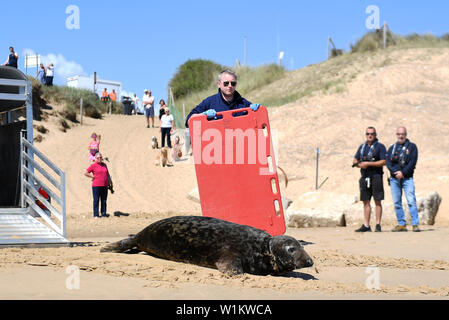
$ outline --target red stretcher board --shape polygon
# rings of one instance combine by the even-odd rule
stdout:
[[[263,230],[274,236],[284,234],[286,229],[275,159],[267,110],[263,105],[256,112],[248,108],[217,113],[217,118],[209,121],[205,115],[195,115],[190,118],[188,123],[190,133],[202,211],[203,216],[212,217],[240,224],[247,225]]]

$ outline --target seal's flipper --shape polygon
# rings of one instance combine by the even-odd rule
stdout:
[[[136,248],[136,242],[134,237],[130,237],[120,241],[105,245],[103,248],[101,248],[100,252],[109,252],[122,253],[131,250],[135,253],[140,252],[140,250],[137,250],[137,252],[134,251],[138,248]]]
[[[225,274],[230,275],[234,275],[243,274],[244,272],[241,260],[238,256],[238,255],[230,253],[225,253],[227,254],[222,255],[219,260],[215,263],[215,265],[219,271]]]

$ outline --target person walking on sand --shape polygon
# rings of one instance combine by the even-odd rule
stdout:
[[[165,108],[167,107],[165,102],[162,98],[159,103],[160,106],[159,111],[159,117],[160,121],[162,117],[165,113]]]
[[[384,198],[383,175],[383,167],[386,163],[386,148],[377,138],[376,128],[372,127],[368,127],[366,130],[366,142],[359,147],[353,159],[353,167],[357,167],[361,169],[361,177],[359,181],[360,196],[360,200],[363,201],[364,215],[364,224],[355,232],[371,232],[370,222],[371,212],[371,206],[370,202],[372,197],[374,198],[376,213],[376,223],[375,232],[381,232],[382,205],[381,202]]]
[[[94,162],[95,160],[95,154],[99,152],[99,148],[101,139],[101,135],[97,135],[96,133],[93,133],[91,136],[92,139],[88,146],[89,154],[89,161]]]
[[[142,100],[142,103],[144,107],[147,124],[147,128],[150,128],[150,118],[151,120],[151,124],[153,129],[154,127],[154,98],[152,94],[151,90],[145,90],[145,94]]]
[[[134,93],[132,98],[133,110],[135,115],[138,115],[139,105],[140,100],[137,96],[136,93]]]
[[[407,131],[405,127],[402,126],[397,128],[396,134],[397,138],[397,142],[389,148],[386,159],[387,165],[391,175],[389,181],[398,224],[392,231],[395,232],[403,232],[407,231],[405,216],[402,204],[402,192],[404,191],[407,201],[411,218],[411,223],[413,228],[413,232],[420,232],[418,211],[416,201],[415,186],[413,177],[418,158],[418,149],[416,145],[407,139]]]
[[[165,108],[165,113],[161,118],[161,126],[160,130],[161,134],[161,147],[164,148],[165,144],[165,137],[166,139],[168,148],[172,149],[171,140],[171,134],[172,134],[174,129],[175,129],[174,117],[170,113],[170,111],[168,107]]]
[[[107,166],[103,161],[102,155],[98,152],[95,156],[95,162],[88,167],[84,175],[87,177],[92,179],[93,208],[93,217],[96,219],[100,217],[99,212],[101,213],[101,217],[108,217],[107,212],[107,202],[108,188],[110,185],[112,189],[112,180],[109,174]],[[101,203],[101,211],[99,209],[99,203]]]

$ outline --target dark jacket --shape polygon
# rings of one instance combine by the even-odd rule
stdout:
[[[404,178],[412,178],[414,173],[418,158],[418,150],[416,145],[407,139],[404,145],[397,144],[393,144],[389,149],[387,155],[387,167],[391,173],[391,177],[394,177],[394,172],[399,171],[403,172]]]
[[[235,92],[233,102],[229,103],[223,99],[220,88],[217,94],[209,97],[204,100],[196,107],[190,112],[186,119],[185,125],[188,129],[188,122],[190,118],[193,114],[200,114],[210,109],[214,109],[217,112],[221,112],[236,109],[246,108],[250,107],[251,104],[252,103],[242,97],[236,90]]]
[[[364,162],[376,162],[382,160],[386,160],[386,147],[376,139],[371,147],[366,143],[361,145],[358,149],[354,157],[359,161]],[[369,167],[366,169],[361,169],[361,174],[364,178],[368,177],[372,177],[376,175],[383,175],[383,167]]]

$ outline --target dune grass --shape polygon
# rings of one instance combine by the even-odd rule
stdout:
[[[449,48],[449,32],[439,37],[429,33],[420,35],[416,33],[404,36],[397,35],[389,31],[387,34],[387,47],[394,47],[398,49],[425,48]],[[383,33],[374,31],[366,34],[353,45],[351,45],[351,53],[362,52],[373,52],[383,48]]]
[[[316,94],[340,94],[347,91],[347,84],[354,80],[361,72],[385,67],[394,63],[390,54],[396,50],[430,48],[449,48],[449,33],[439,37],[429,34],[420,35],[416,34],[405,36],[399,36],[391,33],[387,33],[387,50],[383,50],[383,34],[374,32],[369,32],[352,47],[352,51],[328,60],[295,71],[285,72],[284,76],[271,83],[245,93],[245,97],[252,101],[257,102],[269,107],[275,107],[298,101],[312,96]]]
[[[80,111],[80,100],[83,99],[83,113],[85,116],[99,119],[102,118],[102,114],[109,112],[109,105],[101,101],[95,93],[86,89],[80,89],[63,86],[47,86],[40,84],[37,80],[33,78],[33,90],[40,94],[40,96],[47,104],[55,103],[64,105],[64,108],[61,114],[64,118],[73,122],[77,122],[76,118]],[[118,102],[112,102],[112,113],[122,113],[122,105]]]

